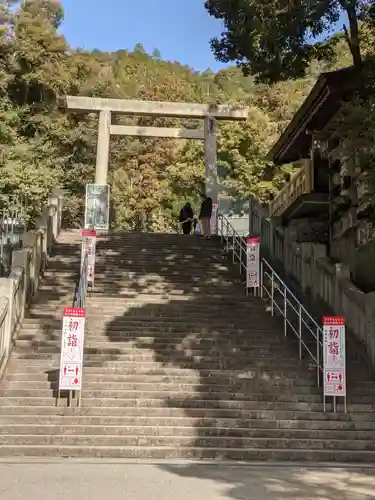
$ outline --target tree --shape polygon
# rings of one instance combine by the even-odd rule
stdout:
[[[322,60],[333,58],[335,45],[341,37],[334,37],[324,41],[315,41],[320,38],[338,22],[342,12],[347,13],[348,27],[344,26],[344,36],[350,51],[354,65],[360,67],[362,63],[359,30],[359,19],[364,15],[368,15],[370,5],[375,0],[297,0],[293,2],[285,0],[206,0],[205,7],[211,15],[224,21],[225,30],[220,39],[214,38],[210,43],[217,59],[224,62],[235,61],[245,73],[255,75],[259,81],[268,82],[304,77],[312,59]]]
[[[156,47],[153,51],[152,56],[153,59],[159,61],[161,60],[161,56],[160,52]]]
[[[0,5],[0,194],[24,194],[29,198],[29,218],[32,223],[53,186],[64,190],[64,221],[71,226],[82,226],[85,185],[94,181],[98,117],[94,114],[67,113],[58,107],[58,96],[66,94],[133,99],[184,101],[246,105],[252,109],[247,123],[218,123],[218,162],[222,192],[231,198],[246,200],[251,193],[265,200],[284,183],[283,170],[273,171],[273,177],[265,179],[265,153],[307,94],[320,71],[330,69],[329,64],[315,63],[309,66],[306,78],[269,85],[258,85],[253,78],[245,77],[239,68],[234,67],[215,72],[198,73],[179,63],[162,60],[156,52],[150,57],[139,44],[133,51],[122,50],[112,53],[71,49],[65,39],[57,33],[63,14],[59,2],[51,0],[24,0],[19,7],[18,1],[8,0]],[[109,176],[112,196],[112,221],[115,229],[130,230],[137,228],[162,231],[176,230],[175,221],[182,203],[187,200],[197,205],[204,183],[204,150],[202,142],[156,138],[112,137]],[[113,116],[118,124],[148,126],[202,128],[202,120],[143,117]],[[336,47],[338,58],[334,65],[345,64],[341,40]]]

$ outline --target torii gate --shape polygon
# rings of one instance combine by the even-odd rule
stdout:
[[[111,135],[172,138],[183,139],[196,139],[205,141],[205,192],[217,202],[219,198],[219,187],[216,160],[217,155],[216,140],[216,120],[246,120],[248,115],[248,108],[225,105],[216,105],[180,102],[171,102],[132,100],[75,96],[65,96],[64,101],[65,108],[74,111],[94,112],[99,113],[99,123],[96,164],[95,183],[102,185],[107,184],[110,139]],[[112,125],[112,114],[119,114],[130,115],[204,119],[204,129],[148,127]]]

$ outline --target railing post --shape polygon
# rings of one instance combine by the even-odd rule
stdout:
[[[302,358],[302,312],[301,303],[299,306],[299,356],[301,360]]]
[[[242,273],[242,242],[240,239],[240,255],[239,259],[240,269],[240,273]]]
[[[235,262],[235,252],[236,238],[236,234],[233,230],[233,246],[232,251],[233,249],[232,256],[232,260],[234,264]]]
[[[274,274],[272,270],[271,273],[271,316],[274,316]]]
[[[285,285],[284,288],[284,336],[287,336],[287,291]]]
[[[319,388],[320,386],[320,330],[318,326],[317,329],[316,335],[317,341],[317,352],[316,356],[317,362],[317,384]]]

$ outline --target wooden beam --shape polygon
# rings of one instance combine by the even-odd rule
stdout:
[[[110,134],[113,135],[129,136],[152,137],[187,139],[198,139],[203,140],[205,136],[204,134],[204,130],[197,129],[177,128],[150,127],[134,126],[111,125],[110,128]]]

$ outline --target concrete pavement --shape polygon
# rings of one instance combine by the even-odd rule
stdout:
[[[366,500],[375,499],[375,467],[355,467],[339,466],[329,467],[317,465],[307,467],[303,466],[279,464],[206,464],[182,461],[171,463],[162,461],[154,463],[122,461],[76,460],[66,459],[45,461],[43,460],[0,460],[0,500],[24,500],[30,498],[34,500],[124,500],[262,500]]]

